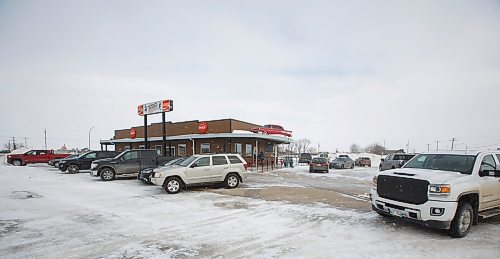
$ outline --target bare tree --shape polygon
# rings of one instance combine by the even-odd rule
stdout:
[[[385,148],[381,145],[377,143],[375,143],[366,147],[365,150],[366,152],[374,154],[383,155],[385,152]]]
[[[305,153],[309,150],[311,143],[312,142],[308,139],[304,138],[303,139],[299,139],[297,142],[297,145],[298,153]]]
[[[353,143],[350,147],[350,152],[353,153],[361,153],[362,149],[358,144]]]

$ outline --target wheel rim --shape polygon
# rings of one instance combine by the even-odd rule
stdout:
[[[462,233],[466,231],[469,227],[471,223],[471,213],[469,210],[465,210],[463,214],[461,216],[459,222],[459,228]]]
[[[235,187],[238,183],[238,179],[234,176],[230,176],[227,181],[229,187]]]
[[[111,171],[109,170],[105,170],[101,173],[103,174],[103,178],[107,180],[111,180],[113,175]]]
[[[18,166],[21,164],[20,161],[16,160],[13,162],[13,165]]]
[[[78,168],[74,165],[71,165],[68,169],[68,170],[70,173],[74,173],[78,172]]]
[[[177,192],[179,190],[180,186],[179,182],[176,180],[170,180],[167,184],[167,189],[171,192]]]

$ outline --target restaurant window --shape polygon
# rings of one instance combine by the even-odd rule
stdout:
[[[250,144],[246,144],[246,149],[245,154],[247,157],[251,157],[252,155],[252,145]]]
[[[201,146],[201,154],[205,154],[210,153],[210,143],[202,143]]]
[[[235,143],[235,153],[242,155],[242,144],[240,143]]]
[[[185,157],[186,155],[186,144],[179,144],[178,147],[178,155],[181,157]]]

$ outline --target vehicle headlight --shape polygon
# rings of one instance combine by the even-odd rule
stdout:
[[[429,188],[429,194],[435,196],[449,196],[451,192],[451,187],[450,185],[446,185],[442,184],[444,185],[430,185]]]
[[[372,179],[373,181],[373,186],[376,187],[377,187],[377,182],[378,176],[376,175],[372,177],[374,178]]]

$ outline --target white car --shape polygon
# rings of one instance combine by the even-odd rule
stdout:
[[[180,192],[181,188],[196,185],[205,185],[218,183],[222,183],[228,188],[236,188],[239,184],[246,177],[247,169],[247,164],[243,158],[237,154],[212,154],[208,155],[195,155],[190,157],[185,160],[177,167],[165,168],[158,168],[153,170],[151,182],[156,185],[161,186],[165,189],[167,193],[174,194]]]

